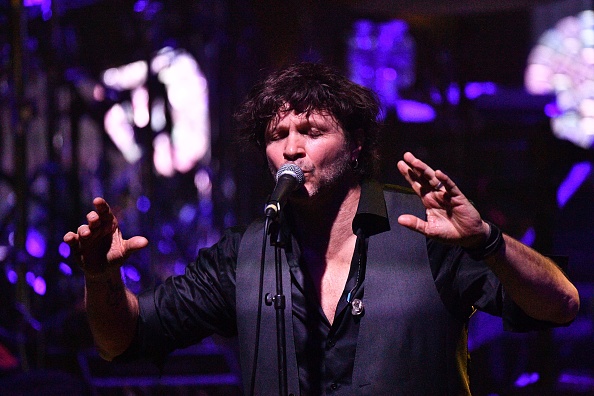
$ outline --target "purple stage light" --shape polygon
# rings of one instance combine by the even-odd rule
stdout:
[[[179,220],[183,223],[187,224],[191,223],[194,219],[197,213],[196,209],[193,205],[187,204],[180,209],[179,216]]]
[[[594,389],[594,378],[588,374],[578,373],[564,372],[559,377],[559,383],[567,385],[571,385],[579,389],[588,390]]]
[[[139,13],[144,11],[146,9],[147,5],[148,2],[145,0],[138,0],[134,5],[134,11]]]
[[[18,280],[18,275],[16,271],[12,270],[8,270],[6,275],[8,280],[11,284],[16,284]]]
[[[396,107],[398,116],[401,121],[411,123],[423,123],[430,122],[434,120],[436,116],[435,110],[431,106],[427,104],[415,101],[409,100],[398,100]]]
[[[536,237],[536,233],[533,227],[530,227],[521,238],[521,242],[528,246],[532,246],[534,244]]]
[[[42,258],[45,254],[46,248],[46,244],[43,235],[35,229],[30,229],[27,235],[26,244],[26,249],[29,254],[34,257],[38,258]]]
[[[52,1],[50,0],[24,0],[22,4],[26,7],[40,6],[42,17],[44,21],[48,21],[52,16]]]
[[[557,192],[557,201],[559,208],[563,208],[568,201],[588,177],[592,170],[592,165],[588,161],[584,162],[578,163],[573,166],[565,180],[560,185]]]
[[[460,90],[457,84],[455,83],[451,83],[447,90],[447,94],[446,92],[448,102],[453,105],[458,105],[460,101]]]
[[[177,260],[174,265],[174,270],[175,274],[180,275],[184,274],[186,266],[186,265],[184,262]]]
[[[143,213],[147,213],[150,209],[151,203],[148,197],[144,196],[140,196],[137,200],[137,204],[136,205],[138,210]]]
[[[36,277],[33,282],[33,286],[32,284],[33,289],[37,294],[41,295],[45,295],[46,291],[46,284],[45,280],[41,277]]]
[[[135,282],[139,281],[141,277],[139,271],[134,267],[130,265],[126,265],[125,267],[124,265],[124,273],[126,277],[127,278]]]
[[[546,115],[550,118],[554,118],[559,116],[563,113],[562,112],[559,108],[555,102],[545,105],[544,109],[545,115]]]
[[[36,278],[35,274],[31,272],[27,272],[25,275],[26,282],[31,286],[33,286]]]
[[[353,81],[376,91],[380,97],[382,108],[382,115],[386,114],[386,109],[397,107],[401,90],[412,86],[415,79],[415,43],[408,31],[408,26],[405,21],[397,20],[381,23],[377,23],[367,20],[359,20],[353,26],[353,33],[349,41],[348,63],[350,68],[350,76]]]
[[[167,254],[171,254],[174,250],[174,246],[172,242],[167,240],[160,240],[158,243],[157,247],[160,253],[167,255]]]
[[[495,83],[491,82],[471,82],[466,85],[465,90],[465,95],[468,99],[472,100],[477,98],[483,95],[494,95],[497,91],[497,87]]]
[[[211,216],[213,212],[214,208],[213,202],[209,199],[205,199],[199,202],[201,203],[199,204],[200,208],[201,216]]]
[[[58,248],[59,253],[62,257],[67,258],[69,257],[71,252],[70,249],[69,245],[64,242],[61,242]]]
[[[165,238],[170,239],[175,235],[175,231],[174,227],[170,224],[164,224],[161,228],[161,235]]]
[[[59,265],[59,269],[64,275],[71,276],[72,274],[72,269],[70,266],[63,262],[62,261]]]
[[[525,373],[521,374],[515,382],[514,385],[519,388],[525,387],[529,385],[533,384],[539,381],[540,377],[539,373],[534,372],[532,373]]]

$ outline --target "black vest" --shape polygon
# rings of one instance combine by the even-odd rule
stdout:
[[[359,395],[469,395],[467,371],[467,340],[466,323],[457,320],[448,312],[440,299],[430,270],[425,237],[399,225],[396,220],[400,214],[412,214],[425,218],[424,209],[417,196],[385,190],[384,194],[390,221],[390,230],[369,237],[364,297],[365,313],[361,319],[353,375],[353,385]],[[263,222],[256,222],[249,227],[242,239],[238,256],[236,286],[237,317],[243,382],[246,393],[250,388],[251,373],[254,353],[260,259]],[[255,391],[255,395],[278,395],[278,374],[276,346],[275,308],[264,306],[262,319]],[[283,290],[287,303],[285,311],[288,385],[289,394],[299,395],[299,381],[293,335],[290,270],[285,263],[283,271]],[[263,293],[275,294],[274,250],[269,245],[266,255]]]

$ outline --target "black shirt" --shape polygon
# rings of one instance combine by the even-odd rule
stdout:
[[[349,395],[358,333],[360,316],[352,314],[347,299],[349,292],[354,292],[350,299],[358,298],[364,301],[364,287],[365,243],[368,237],[385,229],[388,220],[381,185],[373,182],[363,184],[359,206],[352,227],[358,237],[349,275],[332,324],[325,317],[310,278],[300,261],[298,245],[288,249],[287,261],[291,271],[292,315],[300,383],[302,394],[331,394],[335,392]],[[237,332],[235,309],[235,277],[237,253],[245,227],[235,227],[227,230],[217,244],[200,252],[196,261],[188,266],[184,275],[168,278],[162,286],[139,296],[140,312],[138,332],[135,342],[121,358],[126,359],[140,355],[158,360],[174,349],[188,346],[213,333],[233,337]],[[427,249],[435,285],[446,308],[460,320],[466,321],[476,308],[497,315],[505,315],[503,293],[499,281],[484,263],[472,260],[461,248],[427,240]]]
[[[295,252],[287,257],[292,276],[293,326],[301,392],[306,395],[332,394],[338,392],[342,394],[355,394],[350,389],[361,314],[353,314],[347,299],[351,291],[349,302],[356,298],[364,302],[366,241],[369,236],[386,230],[388,223],[381,184],[363,183],[361,199],[353,225],[353,231],[358,236],[348,278],[337,307],[333,324],[329,323],[318,300],[316,291],[304,265],[300,265],[298,246],[288,250]],[[427,238],[427,247],[433,276],[442,299],[450,311],[462,321],[467,321],[476,306],[501,316],[501,291],[499,283],[485,265],[471,260],[461,248],[445,245]]]

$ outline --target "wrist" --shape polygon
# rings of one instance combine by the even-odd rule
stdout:
[[[84,277],[87,282],[102,282],[111,279],[117,278],[121,279],[121,267],[116,267],[114,268],[109,268],[103,271],[99,272],[87,271],[83,270]]]
[[[488,235],[484,242],[480,245],[476,247],[468,248],[463,248],[466,252],[473,260],[480,261],[484,260],[496,254],[500,250],[504,243],[503,234],[501,230],[497,226],[492,223],[485,221],[485,223],[488,227],[489,230],[487,235]]]

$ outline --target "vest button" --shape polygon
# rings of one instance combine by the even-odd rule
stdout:
[[[333,339],[329,339],[327,342],[327,347],[330,348],[334,347],[336,343],[337,342]]]
[[[358,299],[354,299],[352,302],[351,307],[352,305],[351,311],[352,315],[357,316],[361,315],[363,313],[364,307],[362,300]]]
[[[337,383],[333,383],[330,385],[330,389],[333,390],[334,390],[338,389],[339,385]]]

